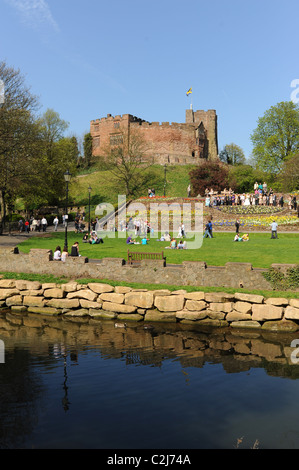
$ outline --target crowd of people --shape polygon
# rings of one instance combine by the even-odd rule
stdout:
[[[277,195],[272,188],[268,188],[266,183],[260,184],[256,182],[251,193],[235,194],[231,187],[229,190],[225,189],[220,194],[212,189],[207,188],[205,192],[205,206],[208,207],[231,206],[271,206],[275,207],[279,205],[282,209],[287,204],[288,209],[296,211],[298,206],[296,198],[296,195],[289,195],[286,202],[284,195]]]

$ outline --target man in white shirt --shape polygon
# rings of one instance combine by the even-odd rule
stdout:
[[[271,239],[278,238],[277,235],[277,230],[278,226],[277,222],[274,221],[271,225],[272,234],[271,235]]]
[[[43,232],[47,231],[46,230],[47,224],[47,220],[44,216],[41,221]]]
[[[54,227],[54,231],[57,231],[57,228],[59,221],[57,217],[58,216],[56,216],[53,221]]]

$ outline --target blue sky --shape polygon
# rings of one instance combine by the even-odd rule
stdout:
[[[256,126],[257,120],[271,106],[291,99],[291,82],[299,78],[298,49],[299,0],[250,0],[205,0],[152,0],[148,2],[132,0],[115,0],[107,2],[100,0],[0,0],[0,60],[5,60],[9,65],[20,69],[33,93],[39,96],[42,107],[40,113],[51,107],[70,123],[68,134],[73,133],[80,137],[89,131],[89,121],[111,114],[131,114],[149,121],[185,122],[185,109],[190,108],[190,99],[186,97],[186,91],[192,86],[192,109],[217,109],[219,149],[232,142],[242,147],[249,158],[251,151],[250,135]]]

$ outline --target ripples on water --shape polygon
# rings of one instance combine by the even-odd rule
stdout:
[[[298,408],[299,366],[291,362],[291,342],[297,336],[253,331],[203,330],[194,325],[152,324],[147,330],[143,324],[131,323],[125,328],[115,328],[114,323],[93,320],[49,318],[30,314],[23,317],[8,312],[0,314],[0,339],[5,343],[5,363],[0,365],[0,448],[75,448],[106,449],[233,449],[243,436],[240,448],[251,448],[258,439],[260,448],[299,448],[299,412]]]

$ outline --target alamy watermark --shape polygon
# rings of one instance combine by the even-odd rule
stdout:
[[[0,79],[0,104],[3,104],[5,101],[5,88],[4,81]]]
[[[5,346],[4,341],[0,340],[0,364],[4,364],[5,362]]]
[[[101,203],[96,207],[95,214],[97,217],[102,216],[97,223],[96,230],[103,237],[115,238],[116,237],[125,239],[130,234],[133,236],[145,235],[149,238],[162,240],[165,234],[171,235],[175,238],[184,238],[187,242],[187,249],[197,249],[201,248],[203,241],[203,204],[196,202],[192,208],[192,203],[185,203],[181,204],[177,203],[169,204],[165,202],[150,202],[149,207],[141,202],[133,202],[127,205],[126,196],[118,195],[118,208],[116,211],[113,205],[106,203]]]
[[[299,79],[293,79],[291,83],[291,88],[294,88],[293,92],[291,94],[291,100],[294,104],[298,104],[299,102]]]

